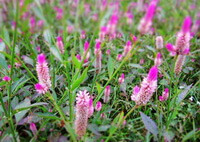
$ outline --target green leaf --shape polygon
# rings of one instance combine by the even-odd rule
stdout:
[[[71,87],[72,91],[78,87],[79,87],[82,82],[83,84],[83,82],[87,76],[88,68],[88,66],[83,72],[81,76],[76,80],[73,82]]]
[[[50,46],[50,50],[51,52],[59,61],[63,62],[62,56],[61,55],[57,48],[54,46]]]
[[[8,66],[6,60],[0,56],[0,67],[5,69],[8,70]]]
[[[15,107],[15,110],[24,108],[25,107],[26,107],[30,106],[31,102],[30,104],[30,99],[26,98],[26,99]],[[28,111],[29,110],[25,110],[18,112],[15,114],[16,122],[18,122],[25,116]]]
[[[44,38],[46,41],[47,42],[50,44],[52,43],[51,38],[52,36],[49,30],[47,30],[49,29],[45,30],[43,34]]]
[[[193,130],[191,131],[184,136],[182,141],[184,141],[182,142],[186,141],[191,138],[199,132],[200,132],[200,131]]]
[[[102,89],[102,86],[97,82],[96,83],[97,90],[99,95]]]
[[[72,54],[72,61],[76,68],[80,69],[81,65],[81,62],[76,58],[74,54]]]
[[[62,120],[60,118],[48,112],[44,113],[38,112],[40,113],[33,113],[36,115],[40,117],[46,118],[49,119]]]
[[[18,80],[19,81],[14,82],[14,84],[12,86],[12,92],[15,91],[15,93],[18,89],[22,88],[25,83],[29,80],[31,79],[26,79],[24,75],[23,77]]]
[[[146,129],[150,132],[156,136],[158,133],[158,128],[156,124],[151,118],[144,114],[145,113],[140,112],[140,114],[142,118],[142,120],[144,124]]]
[[[108,71],[109,77],[110,79],[112,75],[114,70],[114,65],[112,57],[109,56],[108,62],[107,66],[108,64]]]
[[[143,67],[142,66],[138,64],[132,64],[134,63],[128,65],[131,67],[136,68],[143,69]]]
[[[186,96],[188,92],[192,86],[192,84],[188,86],[178,95],[177,103],[180,103]]]

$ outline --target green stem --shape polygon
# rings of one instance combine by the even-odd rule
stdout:
[[[53,104],[55,108],[58,112],[65,124],[65,128],[69,133],[73,141],[76,142],[76,135],[75,137],[74,132],[70,125],[67,121],[67,119],[64,113],[60,107],[56,102],[55,100],[49,92],[47,93],[46,94],[46,95],[50,100]]]
[[[11,130],[13,137],[14,141],[17,142],[17,140],[15,130],[14,123],[12,117],[13,116],[11,107],[11,103],[12,87],[13,78],[14,68],[14,63],[15,49],[17,38],[17,34],[18,20],[19,4],[19,0],[17,0],[16,5],[16,11],[15,15],[16,13],[15,18],[16,26],[14,32],[13,39],[13,43],[11,53],[11,66],[10,77],[11,79],[9,83],[8,94],[8,121],[11,128]]]

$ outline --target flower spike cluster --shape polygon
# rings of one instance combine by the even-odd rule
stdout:
[[[182,67],[185,61],[186,55],[189,54],[190,50],[190,46],[191,32],[190,32],[192,21],[190,17],[188,15],[184,20],[181,30],[178,32],[176,40],[175,46],[169,43],[166,46],[167,50],[171,53],[169,54],[173,56],[176,55],[178,55],[175,65],[174,71],[177,75],[178,74],[181,72],[182,68]]]
[[[46,60],[46,58],[44,54],[39,54],[37,58],[37,62],[36,69],[39,82],[39,84],[38,82],[35,86],[35,88],[39,94],[40,93],[45,94],[50,88],[51,87],[51,83],[49,71],[48,64]]]
[[[135,101],[136,105],[140,106],[141,105],[146,105],[147,103],[151,98],[153,94],[156,90],[157,86],[157,80],[158,68],[155,66],[153,66],[149,71],[148,76],[144,78],[141,84],[141,87],[135,86],[137,87],[134,87],[132,96],[131,97],[132,100]]]

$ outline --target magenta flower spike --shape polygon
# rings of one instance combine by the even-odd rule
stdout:
[[[35,123],[30,123],[30,129],[35,136],[37,132],[37,129]]]
[[[104,40],[107,33],[107,27],[106,26],[102,26],[100,30],[99,37],[100,41],[103,41]]]
[[[84,53],[83,53],[85,57],[84,63],[87,63],[89,59],[90,55],[89,48],[90,45],[88,41],[87,40],[84,44]]]
[[[46,58],[44,54],[39,54],[37,58],[37,62],[36,69],[39,82],[40,85],[36,84],[36,86],[35,87],[39,94],[40,93],[42,92],[44,94],[50,89],[51,85],[51,83],[49,71],[48,64],[46,60]]]
[[[158,52],[154,61],[154,65],[156,66],[160,66],[162,63],[162,56],[160,52],[159,53]]]
[[[169,96],[169,89],[167,88],[166,87],[162,95],[163,96],[159,96],[159,100],[162,102],[167,100]]]
[[[131,98],[134,102],[135,100],[136,105],[140,106],[141,105],[146,105],[147,103],[151,98],[153,94],[156,90],[157,86],[157,78],[158,70],[156,66],[153,66],[149,71],[148,76],[144,78],[141,84],[140,90],[138,87],[134,88],[133,94],[132,94]]]
[[[191,17],[187,16],[184,20],[182,27],[182,32],[186,34],[186,33],[190,32],[190,30],[192,23]]]
[[[86,132],[88,120],[89,114],[89,106],[90,100],[89,93],[85,90],[83,91],[79,91],[79,93],[77,93],[76,102],[76,112],[75,127],[75,131],[79,138],[80,139]]]
[[[89,118],[93,115],[94,111],[93,103],[93,99],[91,98],[89,101],[89,107],[88,118]]]
[[[123,56],[122,54],[118,54],[116,58],[117,61],[121,61]]]
[[[77,54],[76,57],[80,62],[81,60],[81,55],[79,54]]]
[[[106,87],[104,93],[104,103],[107,103],[109,101],[110,97],[111,90],[109,85],[107,86]]]
[[[64,54],[64,47],[63,40],[61,36],[58,36],[57,39],[57,43],[56,41],[57,46],[61,53],[62,54]]]
[[[102,104],[99,100],[96,104],[95,109],[96,111],[100,111],[102,107]]]
[[[132,44],[131,41],[127,41],[125,47],[124,46],[124,51],[122,55],[125,56],[130,52],[132,48]]]
[[[8,82],[12,79],[8,76],[4,76],[3,78],[3,82],[4,81]]]
[[[80,39],[81,37],[81,39],[85,39],[86,37],[86,32],[85,31],[81,31]]]
[[[94,53],[96,57],[95,66],[96,70],[97,68],[97,72],[98,74],[101,70],[101,65],[102,67],[101,63],[102,57],[101,46],[101,42],[97,42],[95,46],[95,47]]]
[[[30,28],[30,32],[34,33],[33,32],[35,31],[36,23],[35,17],[30,17],[29,24]]]
[[[56,12],[56,18],[57,20],[61,20],[63,17],[63,9],[58,7],[55,7],[54,9]]]
[[[118,80],[119,84],[122,84],[124,82],[125,78],[125,77],[124,73],[122,73]]]
[[[161,36],[157,36],[156,39],[156,48],[158,49],[162,49],[163,47],[163,37]]]
[[[150,32],[152,24],[152,20],[155,14],[157,2],[153,1],[152,1],[149,6],[144,17],[141,19],[139,24],[138,29],[141,34],[146,34]]]
[[[87,40],[84,44],[84,52],[87,52],[89,48],[90,45],[88,41]]]

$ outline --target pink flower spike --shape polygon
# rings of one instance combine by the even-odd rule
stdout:
[[[96,112],[97,111],[100,111],[102,107],[102,103],[99,101],[98,101],[95,107]]]
[[[39,64],[44,64],[42,63],[46,62],[46,58],[44,54],[43,53],[38,55],[37,60]]]
[[[35,123],[30,123],[30,129],[35,136],[37,132],[37,129]]]
[[[192,23],[191,17],[187,16],[184,20],[182,27],[182,32],[185,33],[190,32],[190,30]]]
[[[121,61],[123,56],[122,54],[118,54],[116,59],[117,61]]]
[[[158,52],[154,61],[155,66],[160,66],[162,63],[162,56],[160,52],[159,53]]]
[[[124,82],[125,78],[125,77],[124,73],[122,73],[118,80],[119,84],[122,84]]]
[[[145,15],[145,20],[147,21],[151,21],[155,13],[156,7],[155,3],[151,3],[147,10],[146,14]]]
[[[83,91],[79,91],[79,93],[77,93],[76,101],[77,105],[86,106],[88,106],[90,98],[89,100],[89,93],[85,90]]]
[[[166,87],[162,95],[163,96],[159,96],[159,100],[162,102],[162,101],[166,101],[168,99],[169,95],[169,89],[167,88]]]
[[[41,94],[45,94],[47,91],[43,85],[39,83],[37,83],[36,85],[35,83],[35,88],[38,93]]]
[[[163,37],[161,36],[157,36],[156,39],[156,48],[158,49],[162,49],[163,47]]]
[[[77,54],[76,57],[80,62],[81,60],[81,55],[79,54]]]
[[[190,48],[186,48],[185,50],[184,48],[183,54],[185,55],[189,54],[190,50]]]
[[[133,89],[133,94],[135,95],[139,93],[140,89],[140,87],[136,85]]]
[[[149,71],[147,79],[150,81],[152,81],[157,80],[158,68],[155,66],[153,66]]]
[[[136,42],[137,41],[137,37],[133,35],[132,38],[133,42]]]
[[[104,103],[107,103],[109,101],[111,90],[109,85],[107,86],[106,87],[104,93]]]
[[[8,82],[12,79],[8,76],[4,76],[3,78],[3,82],[4,81]]]
[[[109,48],[107,51],[106,49],[106,54],[109,55],[110,55],[110,51],[111,52]]]
[[[175,52],[174,44],[173,46],[171,43],[168,43],[167,42],[166,47],[169,52]]]
[[[87,40],[84,44],[84,51],[86,52],[89,48],[89,42]]]
[[[89,118],[93,115],[94,111],[93,103],[93,99],[90,99],[89,102],[89,107],[88,118]]]

